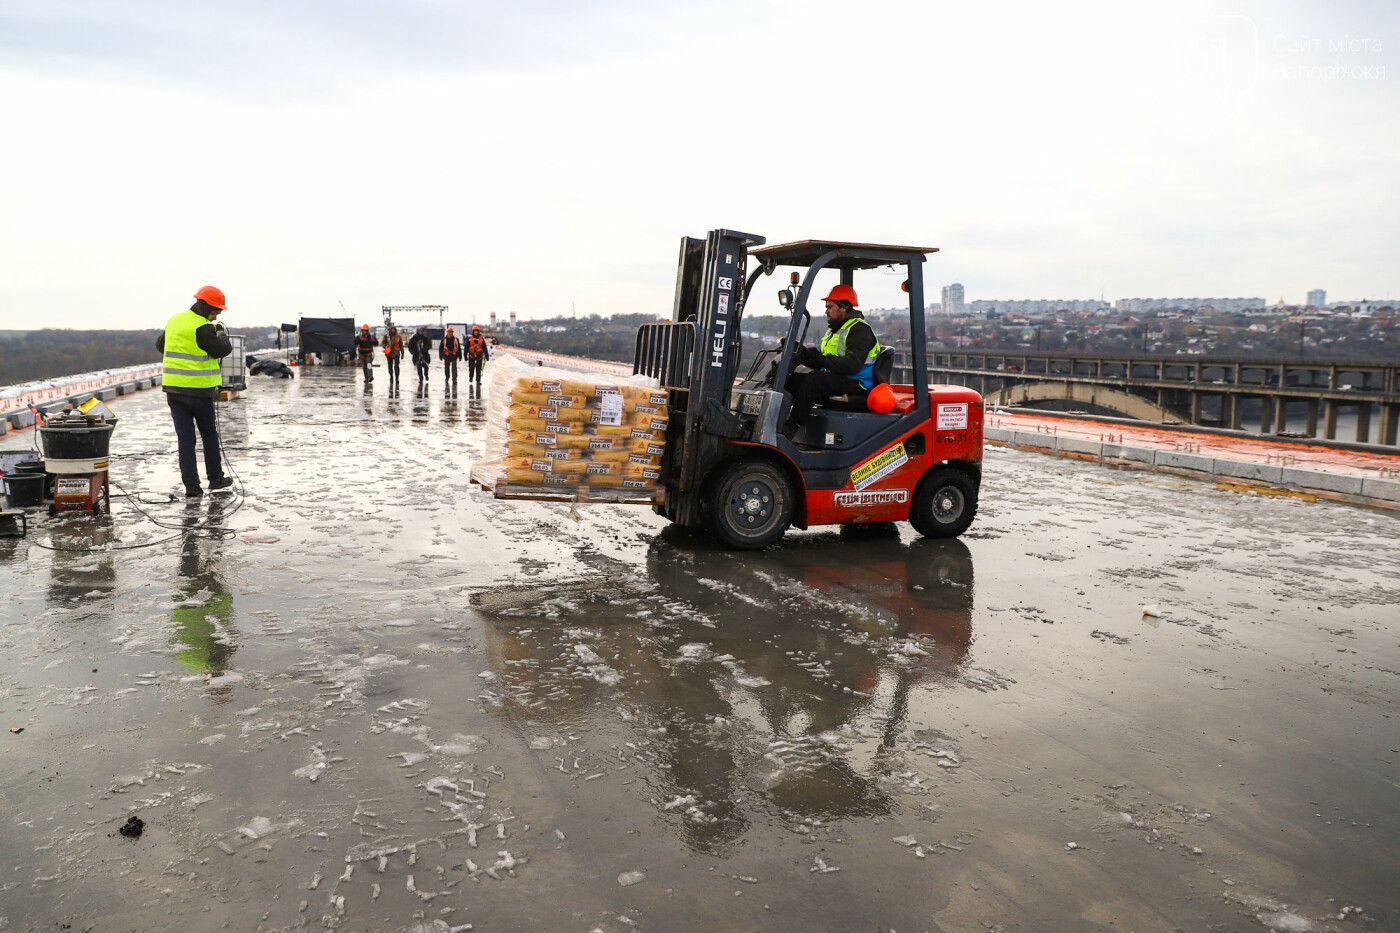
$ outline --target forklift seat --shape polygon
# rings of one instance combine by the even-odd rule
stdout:
[[[819,403],[818,407],[839,411],[862,412],[869,412],[866,401],[868,390],[864,393],[834,397]],[[883,347],[877,355],[872,372],[872,386],[890,383],[893,369],[895,352],[894,347]]]

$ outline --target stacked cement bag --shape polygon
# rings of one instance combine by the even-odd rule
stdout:
[[[492,380],[488,420],[487,457],[472,467],[471,480],[493,489],[498,497],[547,495],[551,498],[619,500],[652,500],[659,494],[660,466],[668,423],[667,393],[644,377],[613,377],[529,366],[507,356],[495,369]]]

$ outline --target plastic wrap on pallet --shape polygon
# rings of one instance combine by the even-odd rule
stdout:
[[[540,366],[503,354],[493,360],[487,415],[486,456],[471,466],[470,480],[492,490],[497,498],[533,498],[580,501],[653,502],[661,498],[660,469],[668,423],[667,392],[651,377],[584,373]]]

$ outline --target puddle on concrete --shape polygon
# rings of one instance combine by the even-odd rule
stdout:
[[[443,399],[440,380],[391,398],[382,379],[366,392],[350,370],[309,370],[292,382],[256,380],[247,398],[223,409],[225,444],[246,496],[176,503],[173,439],[159,392],[118,400],[113,520],[36,518],[30,539],[0,542],[0,723],[8,754],[0,781],[8,821],[0,849],[0,929],[209,929],[488,930],[1387,928],[1397,922],[1394,686],[1400,671],[1393,606],[1400,602],[1395,516],[1348,506],[1236,496],[1202,484],[990,449],[981,515],[964,540],[925,542],[905,528],[799,532],[762,554],[733,554],[667,525],[645,508],[495,502],[464,479],[484,440],[481,399]],[[121,835],[132,815],[143,821],[139,838]]]

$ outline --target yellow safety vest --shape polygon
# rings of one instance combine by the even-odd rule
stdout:
[[[829,332],[823,337],[820,348],[822,355],[844,356],[846,349],[846,339],[849,331],[857,322],[869,324],[862,318],[849,318],[835,332]],[[867,390],[873,386],[873,364],[881,349],[877,338],[862,367],[852,376]]]
[[[218,360],[210,356],[199,347],[195,335],[198,328],[211,322],[193,311],[185,310],[171,317],[166,324],[162,379],[163,386],[190,388],[218,388],[221,384],[220,364]]]

